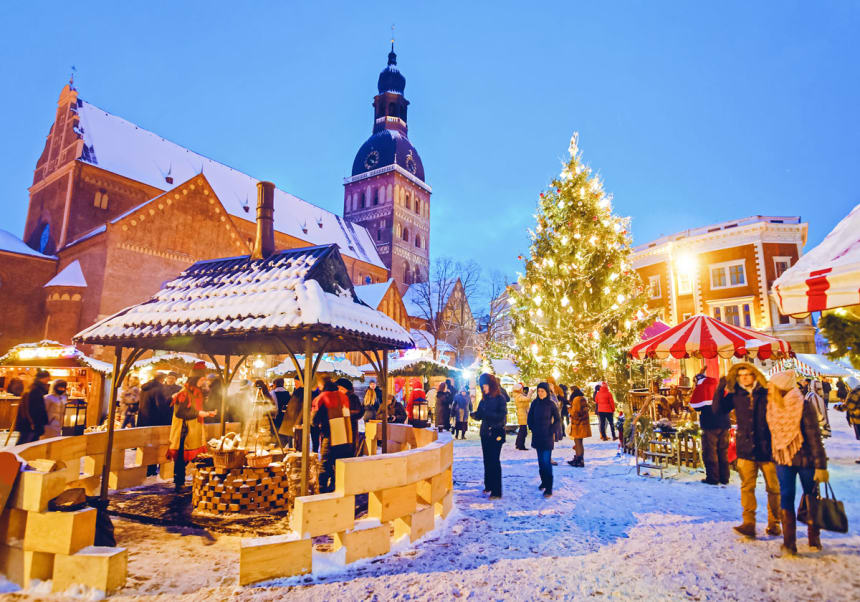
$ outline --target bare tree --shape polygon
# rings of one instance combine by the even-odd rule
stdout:
[[[487,304],[485,309],[478,318],[478,352],[481,356],[489,358],[506,356],[513,342],[512,323],[509,309],[508,294],[508,287],[513,286],[505,275],[499,272],[493,272],[489,278],[485,288]]]

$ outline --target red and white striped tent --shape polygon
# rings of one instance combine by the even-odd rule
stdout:
[[[745,328],[728,324],[706,315],[697,314],[674,327],[634,346],[629,353],[634,359],[657,358],[661,359],[669,357],[679,358],[697,357],[709,359],[719,357],[727,359],[731,357],[741,358],[750,355],[763,359],[787,357],[792,354],[791,347],[789,343],[778,338]]]
[[[805,315],[811,312],[860,304],[860,204],[858,204],[819,245],[801,257],[796,264],[787,270],[774,282],[772,295],[783,315]]]

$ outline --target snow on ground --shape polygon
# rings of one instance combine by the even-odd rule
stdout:
[[[651,600],[852,600],[860,589],[860,466],[854,463],[860,451],[842,416],[833,412],[834,437],[826,442],[831,461],[831,479],[837,497],[845,502],[850,524],[849,534],[823,533],[824,551],[814,554],[806,544],[805,527],[798,528],[799,558],[779,558],[780,537],[743,542],[730,528],[740,522],[738,476],[725,488],[700,484],[701,475],[687,474],[674,478],[637,477],[626,457],[617,457],[612,442],[586,441],[586,469],[571,468],[563,462],[571,455],[569,441],[563,443],[557,457],[555,496],[544,500],[537,488],[539,481],[534,451],[516,451],[510,438],[503,451],[504,497],[494,502],[484,497],[480,446],[473,433],[470,441],[456,442],[454,468],[456,514],[449,517],[446,526],[417,545],[322,578],[307,577],[242,588],[237,586],[238,537],[213,538],[116,520],[118,541],[130,548],[129,581],[116,599],[199,600],[228,599],[261,601],[281,599],[330,600],[577,599],[592,597]],[[759,497],[760,536],[765,522],[763,485]],[[9,599],[32,599],[14,593]]]

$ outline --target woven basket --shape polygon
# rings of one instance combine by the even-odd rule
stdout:
[[[268,466],[273,460],[272,455],[256,455],[252,454],[245,457],[248,466],[252,468],[264,468]]]
[[[231,469],[244,467],[245,462],[245,450],[229,450],[231,451],[212,450],[214,465],[216,469]]]

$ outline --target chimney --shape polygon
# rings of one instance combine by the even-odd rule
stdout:
[[[274,183],[262,181],[257,184],[258,191],[257,212],[256,216],[257,228],[255,244],[251,255],[251,259],[264,259],[272,255],[275,249],[274,238],[273,213],[274,209]]]

